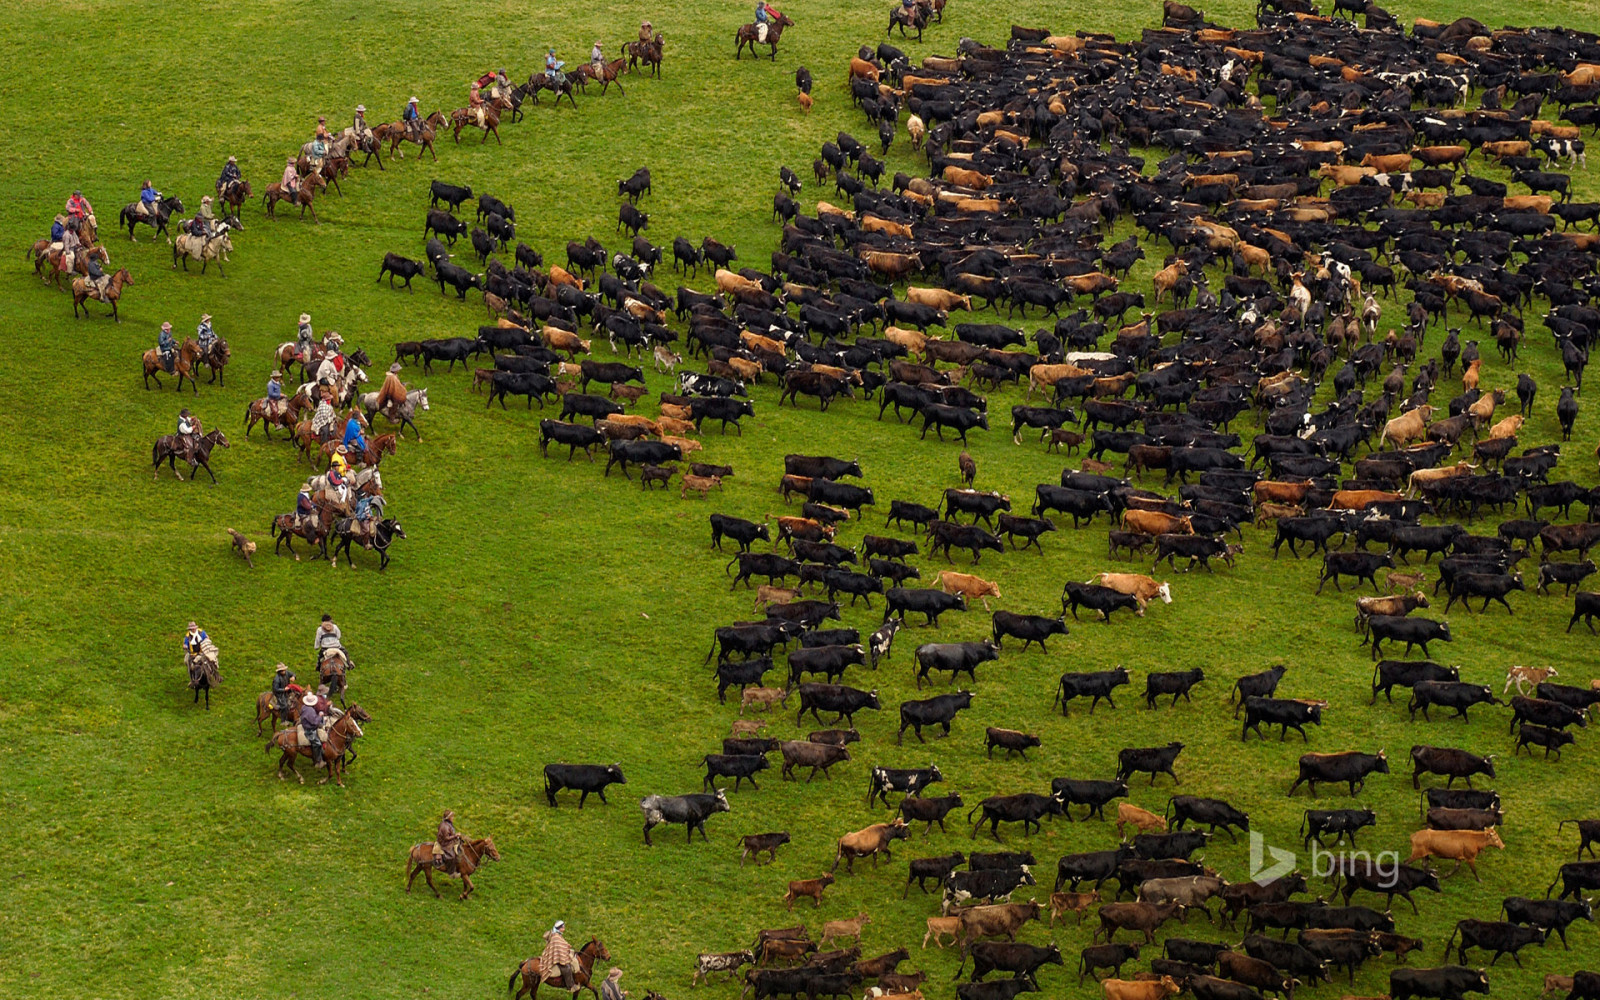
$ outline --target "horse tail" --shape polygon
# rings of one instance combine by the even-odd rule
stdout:
[[[517,977],[522,973],[523,968],[527,960],[523,960],[513,971],[508,982],[508,992],[515,989]]]
[[[269,752],[277,746],[276,732],[273,738],[268,741],[264,748],[264,753]]]

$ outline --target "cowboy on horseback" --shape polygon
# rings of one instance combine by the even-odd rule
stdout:
[[[755,22],[757,26],[757,41],[763,44],[767,43],[767,39],[770,21],[779,16],[779,12],[767,4],[762,0],[758,0],[755,9]]]
[[[372,137],[372,132],[365,119],[365,104],[358,104],[355,109],[352,127],[355,137],[361,144],[366,142]]]
[[[159,212],[159,206],[163,196],[153,186],[153,182],[147,179],[141,188],[137,210],[143,217],[155,217]]]
[[[183,408],[180,412],[177,423],[176,430],[177,435],[187,439],[192,446],[198,444],[201,433],[201,422],[191,414],[188,408]],[[170,324],[164,324],[164,331],[170,331]]]
[[[412,96],[402,112],[401,119],[405,126],[408,137],[417,140],[420,136],[422,120],[418,106],[419,100],[416,96]]]
[[[306,741],[312,747],[312,755],[316,768],[324,768],[326,764],[323,758],[323,748],[319,733],[324,720],[317,708],[319,698],[313,693],[307,693],[301,698],[302,706],[299,716],[299,722],[302,734]]]
[[[81,245],[75,220],[58,215],[52,226],[51,235],[51,250],[61,252],[61,271],[71,272],[75,270],[77,252]]]
[[[563,69],[565,62],[556,58],[556,51],[554,47],[549,47],[547,51],[545,62],[545,72],[554,90],[558,92],[565,86],[566,77]]]
[[[288,157],[280,182],[280,189],[292,200],[297,198],[300,185],[300,178],[294,157]]]
[[[651,22],[647,20],[642,22],[638,32],[638,41],[642,44],[647,44],[651,42],[653,38],[653,26]]]
[[[229,156],[216,183],[216,192],[219,197],[225,197],[232,186],[242,180],[242,175],[235,156]]]
[[[196,340],[202,356],[209,355],[213,347],[218,339],[211,324],[212,315],[208,313],[202,313],[196,332]]]
[[[497,100],[507,95],[510,89],[510,83],[505,68],[501,68],[489,77],[490,88],[489,95],[490,100]]]
[[[65,205],[65,211],[69,218],[81,221],[93,214],[92,206],[82,195],[80,190],[74,190]]]
[[[332,390],[324,387],[321,392],[319,401],[311,421],[311,429],[317,436],[319,443],[326,443],[331,440],[336,419],[336,414],[331,402]]]
[[[298,323],[296,353],[298,360],[305,364],[310,362],[314,339],[314,335],[310,316],[307,312],[299,315]]]
[[[469,109],[473,112],[478,127],[484,127],[486,110],[484,102],[480,92],[480,83],[475,80],[469,83]]]
[[[603,77],[603,68],[605,64],[604,53],[601,42],[598,38],[592,46],[590,54],[590,65],[597,79]]]
[[[320,171],[324,163],[332,137],[327,128],[325,116],[319,116],[316,129],[311,146],[311,154],[307,159],[312,172]]]
[[[208,243],[213,238],[217,221],[212,207],[213,197],[208,195],[202,198],[201,204],[190,226],[190,233],[195,236],[200,237]]]
[[[324,614],[314,633],[313,641],[314,655],[315,662],[320,665],[326,650],[335,649],[343,650],[342,639],[342,633],[339,627],[333,620],[331,614]]]
[[[317,509],[313,501],[312,490],[309,485],[305,485],[300,490],[297,496],[295,515],[295,529],[299,530],[309,524],[315,529],[318,525],[318,518]]]
[[[387,371],[376,398],[374,409],[385,414],[391,420],[397,422],[397,412],[399,407],[404,404],[407,398],[407,390],[399,377],[399,373],[402,369],[399,362],[394,362]]]
[[[271,692],[276,713],[281,716],[288,716],[290,709],[290,701],[295,680],[295,676],[283,662],[276,665],[276,671],[272,679]]]
[[[436,830],[436,845],[438,849],[435,859],[435,867],[452,874],[457,871],[463,838],[456,830],[453,821],[455,815],[453,810],[446,809]]]
[[[284,398],[281,380],[283,374],[278,370],[273,370],[270,375],[266,388],[266,398],[268,402],[268,411],[275,414],[281,408]]]
[[[92,255],[85,255],[86,272],[86,286],[90,294],[100,301],[107,301],[107,289],[111,279],[102,269],[97,258]]]
[[[539,960],[539,967],[547,982],[560,982],[561,986],[575,996],[579,989],[574,977],[575,956],[563,933],[565,926],[564,920],[557,920],[550,931],[544,935],[546,943]]]
[[[170,374],[175,371],[175,359],[178,345],[172,333],[172,326],[170,322],[163,322],[158,337],[157,351],[163,369]],[[180,429],[179,433],[186,433]],[[187,414],[187,409],[183,412]]]
[[[202,656],[203,646],[208,640],[208,634],[194,621],[189,621],[182,642],[183,649],[186,656]]]
[[[367,448],[360,419],[356,410],[353,407],[345,426],[342,444],[352,455],[364,455]]]

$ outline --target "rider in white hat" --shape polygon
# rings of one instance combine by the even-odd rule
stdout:
[[[579,988],[575,981],[574,970],[575,956],[563,933],[566,926],[564,920],[557,920],[550,931],[545,936],[546,945],[540,957],[541,974],[546,981],[553,983],[558,980],[563,987],[575,996]]]
[[[315,693],[308,692],[302,698],[302,707],[299,717],[299,722],[303,735],[312,748],[312,754],[316,767],[321,768],[325,766],[322,746],[318,732],[323,724],[323,715],[317,710],[318,698]]]

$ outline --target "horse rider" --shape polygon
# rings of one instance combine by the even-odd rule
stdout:
[[[313,644],[315,661],[319,666],[326,650],[333,649],[343,649],[342,640],[342,633],[339,627],[333,620],[331,614],[324,614],[314,633]]]
[[[755,9],[755,22],[757,26],[757,43],[766,43],[769,23],[773,10],[762,0],[758,0]]]
[[[175,369],[175,358],[178,345],[172,333],[172,326],[170,322],[163,322],[159,331],[157,349],[160,362],[165,371],[171,374]]]
[[[177,423],[176,432],[179,436],[195,440],[201,434],[201,422],[191,414],[188,408],[183,408],[180,412]]]
[[[348,471],[348,465],[342,456],[336,451],[331,461],[327,473],[328,491],[340,505],[348,504],[349,490],[346,479]]]
[[[438,866],[449,874],[456,871],[463,839],[456,829],[453,822],[455,815],[454,810],[446,809],[437,828],[435,842],[439,852]]]
[[[153,187],[153,182],[147,179],[144,183],[139,196],[139,211],[142,216],[155,217],[159,211],[159,205],[162,199],[161,193]]]
[[[301,698],[302,706],[299,716],[299,723],[302,734],[312,749],[312,756],[317,768],[325,767],[322,744],[319,735],[319,731],[323,723],[323,714],[317,710],[319,699],[315,693],[307,693]]]
[[[311,425],[313,432],[317,434],[320,443],[326,443],[332,438],[336,416],[332,403],[332,390],[323,386],[317,406],[312,418]]]
[[[392,420],[396,419],[398,410],[406,401],[408,391],[398,376],[403,367],[396,361],[388,369],[377,395],[374,409],[382,412]]]
[[[201,656],[204,643],[209,639],[207,634],[196,622],[191,620],[187,625],[187,629],[182,640],[183,649],[186,656]]]
[[[202,356],[208,356],[218,339],[211,324],[212,315],[208,313],[203,313],[196,330],[196,340]]]
[[[485,117],[486,111],[484,102],[480,92],[480,86],[478,81],[474,80],[469,83],[469,109],[474,114],[477,125],[481,128],[485,126]]]
[[[75,224],[67,224],[73,221],[62,216],[57,216],[51,232],[52,241],[51,248],[61,253],[61,270],[69,272],[75,271],[76,256],[81,244]]]
[[[284,395],[282,385],[282,372],[278,370],[273,370],[270,375],[266,388],[267,412],[271,415],[277,415],[281,410],[284,404]]]
[[[337,472],[341,485],[350,474],[349,450],[345,445],[339,444],[330,458],[329,473]]]
[[[91,254],[85,254],[86,280],[88,287],[97,299],[105,301],[110,280],[110,276],[105,274],[97,258]]]
[[[356,409],[352,406],[344,431],[342,444],[352,456],[364,457],[367,446],[362,429],[361,421]]]
[[[271,692],[276,713],[282,717],[288,717],[290,710],[291,687],[295,679],[294,675],[285,664],[280,662],[276,666],[276,671],[272,679]]]
[[[606,978],[601,987],[601,1000],[626,1000],[631,995],[620,987],[620,980],[623,974],[622,970],[617,967],[613,967],[608,970]]]
[[[313,499],[311,487],[304,484],[297,495],[295,515],[295,526],[298,530],[308,524],[317,527],[317,511]]]
[[[653,39],[653,26],[651,22],[647,20],[642,22],[638,32],[638,41],[642,44],[649,44]]]
[[[579,990],[574,977],[575,956],[563,933],[566,926],[564,920],[557,920],[550,931],[544,935],[546,943],[540,957],[541,974],[548,982],[555,982],[553,975],[558,978],[563,988],[575,996]]]
[[[66,214],[71,219],[82,220],[93,214],[92,206],[82,195],[80,190],[74,190],[65,205]]]
[[[402,112],[401,118],[405,126],[407,135],[415,140],[420,137],[422,120],[418,106],[419,100],[416,96],[412,96]]]
[[[235,156],[229,156],[216,183],[216,194],[220,197],[225,197],[234,185],[242,180],[242,175]]]
[[[329,685],[325,684],[319,684],[315,692],[318,700],[317,708],[319,713],[325,716],[332,715],[334,711],[331,702]]]
[[[372,137],[372,132],[365,119],[365,104],[358,104],[355,109],[352,128],[355,137],[359,143],[365,143]]]
[[[592,46],[590,54],[590,64],[596,78],[599,79],[603,78],[603,70],[605,65],[604,52],[602,45],[601,40],[597,39]]]
[[[314,334],[311,322],[311,316],[307,313],[301,313],[298,319],[296,353],[302,364],[310,363],[314,341]]]
[[[326,158],[330,146],[332,142],[332,137],[328,130],[325,116],[319,116],[315,133],[312,142],[312,151],[309,160],[309,166],[313,172],[320,171]]]
[[[547,50],[545,61],[545,71],[553,89],[558,91],[564,87],[566,79],[563,69],[565,62],[556,58],[556,49],[550,46]]]
[[[296,160],[293,156],[286,158],[286,164],[280,182],[280,188],[291,201],[297,199],[301,181],[296,165]]]
[[[491,100],[497,100],[508,95],[510,88],[510,83],[505,69],[501,67],[493,76],[489,96]]]
[[[211,195],[205,195],[191,225],[191,234],[202,237],[207,243],[216,235],[217,220],[213,208],[213,199]]]

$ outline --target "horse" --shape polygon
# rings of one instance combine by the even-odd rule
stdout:
[[[207,654],[203,648],[200,654],[185,654],[185,664],[188,675],[188,686],[195,691],[194,703],[198,704],[202,691],[205,691],[206,710],[209,711],[209,695],[212,688],[220,686],[220,677],[215,657]],[[211,646],[209,652],[213,654],[217,651]]]
[[[405,427],[410,426],[416,435],[416,439],[420,442],[420,431],[414,421],[414,415],[419,406],[422,411],[427,412],[429,408],[426,388],[408,391],[406,401],[395,408],[393,417],[386,410],[384,415],[397,425],[402,436]],[[369,421],[378,411],[376,405],[378,392],[361,394],[360,403]]]
[[[550,90],[555,96],[555,105],[559,107],[559,101],[564,95],[575,110],[576,106],[573,90],[573,80],[571,74],[565,75],[559,87],[554,83],[549,74],[541,72],[531,75],[526,85],[528,93],[535,105],[539,103],[538,91],[542,89]]]
[[[72,268],[63,268],[65,252],[61,250],[51,250],[49,240],[41,240],[29,251],[34,257],[35,272],[43,281],[53,284],[58,291],[64,290],[61,280],[62,274],[88,275],[87,261],[91,257],[98,259],[103,267],[109,267],[109,250],[103,246],[81,247],[73,254]],[[48,274],[42,270],[45,264],[51,265]]]
[[[313,521],[299,521],[293,513],[279,515],[274,518],[269,526],[269,532],[275,539],[275,554],[281,554],[281,546],[287,544],[289,552],[296,561],[301,561],[293,546],[293,538],[298,537],[317,547],[321,558],[327,558],[327,528],[328,520],[320,515]]]
[[[114,322],[120,323],[118,304],[122,290],[134,283],[127,269],[121,268],[111,276],[109,283],[102,293],[93,294],[96,299],[110,304]],[[73,280],[72,285],[74,314],[77,318],[79,306],[84,305],[91,294],[89,283],[87,277],[80,277]],[[85,304],[83,315],[88,316],[88,311]]]
[[[294,727],[297,708],[297,697],[291,690],[283,711],[278,711],[272,691],[266,691],[258,694],[256,701],[256,718],[259,738],[262,724],[270,720],[273,734],[278,733],[278,723],[282,722],[289,727]]]
[[[359,723],[371,721],[371,717],[356,703],[348,711],[333,722],[323,742],[323,757],[329,773],[318,782],[324,785],[331,776],[339,787],[344,787],[342,776],[347,763],[343,758],[355,739],[364,735]],[[286,764],[300,783],[304,785],[304,779],[295,766],[295,758],[302,755],[311,758],[313,749],[308,745],[299,745],[299,726],[294,726],[287,730],[275,733],[264,748],[264,752],[270,752],[275,748],[282,752],[276,772],[280,780],[284,780],[283,769]]]
[[[210,262],[218,262],[219,274],[226,277],[222,267],[223,260],[222,255],[232,250],[231,240],[227,234],[227,225],[222,225],[218,234],[210,239],[181,231],[174,241],[172,251],[173,261],[172,268],[177,270],[181,255],[183,268],[187,273],[187,260],[192,259],[202,262],[202,275],[206,272]]]
[[[450,121],[453,127],[455,143],[459,144],[461,131],[464,127],[474,127],[483,131],[482,141],[485,142],[492,132],[498,144],[502,143],[498,132],[499,114],[494,108],[486,106],[482,108],[483,116],[481,124],[474,108],[459,108],[451,114]]]
[[[649,68],[652,76],[659,78],[661,74],[661,66],[664,43],[662,34],[656,33],[650,42],[637,41],[628,42],[623,45],[622,52],[628,57],[628,71],[633,72],[637,65],[642,62]]]
[[[736,59],[740,59],[744,48],[747,44],[753,56],[758,57],[754,50],[759,38],[759,24],[749,23],[740,27],[736,33]],[[768,23],[768,27],[765,44],[769,44],[771,51],[770,59],[775,62],[776,51],[784,27],[793,26],[794,22],[785,14],[779,13],[776,19]]]
[[[201,436],[197,442],[188,441],[188,436],[175,434],[158,438],[152,449],[154,478],[159,479],[159,464],[165,459],[180,482],[184,479],[175,466],[175,461],[182,457],[191,468],[191,480],[197,477],[196,467],[204,467],[216,485],[217,480],[209,465],[209,456],[215,446],[230,447],[221,429],[215,429]]]
[[[181,201],[176,195],[162,198],[157,204],[153,215],[140,211],[143,202],[128,203],[120,212],[120,222],[128,229],[131,241],[136,241],[135,228],[140,223],[151,226],[156,229],[158,235],[167,235],[167,224],[174,212],[180,213],[185,210]]]
[[[292,438],[295,427],[295,414],[291,412],[287,398],[277,401],[278,405],[274,406],[272,401],[265,398],[258,398],[248,403],[245,416],[247,439],[251,430],[258,422],[262,424],[265,436],[270,440],[270,426],[278,426],[288,431]]]
[[[177,351],[170,374],[177,374],[177,388],[180,392],[182,381],[186,378],[190,381],[194,394],[198,392],[194,371],[200,356],[198,344],[192,339],[185,339]],[[160,359],[160,352],[154,348],[143,352],[142,358],[145,389],[150,389],[150,380],[154,377],[157,389],[162,389],[162,384],[159,379],[159,373],[166,370]]]
[[[620,58],[609,62],[603,62],[597,70],[593,63],[580,66],[572,75],[580,79],[580,86],[584,86],[582,81],[586,79],[601,83],[603,96],[611,82],[616,82],[619,88],[619,92],[625,96],[619,77],[625,69],[626,59]]]
[[[227,214],[237,216],[243,206],[252,196],[252,189],[248,181],[242,179],[230,182],[219,191],[220,201],[229,208]]]
[[[353,465],[376,467],[380,464],[383,454],[396,454],[397,442],[397,434],[392,432],[374,437],[366,441],[363,452],[349,455],[350,460]],[[340,445],[340,441],[329,441],[322,445],[321,450],[326,459],[324,469],[331,465],[332,457]]]
[[[592,938],[576,952],[579,968],[574,970],[574,983],[581,989],[588,989],[598,1000],[599,994],[591,982],[593,967],[597,961],[611,961],[611,955],[599,938]],[[508,984],[508,991],[516,985],[518,976],[522,976],[522,984],[515,994],[514,1000],[520,1000],[526,994],[530,1000],[534,1000],[540,984],[544,980],[539,958],[535,957],[523,961],[511,975]],[[559,986],[560,978],[553,978],[547,981]]]
[[[896,26],[900,28],[902,37],[906,37],[906,28],[910,27],[916,31],[916,41],[922,41],[922,32],[929,22],[931,14],[931,5],[926,6],[919,1],[910,8],[896,7],[891,9],[886,37],[892,33]]]
[[[333,647],[325,651],[317,666],[321,683],[328,687],[330,700],[334,695],[338,697],[342,707],[345,703],[344,695],[347,689],[346,673],[350,666],[347,653],[340,647]]]
[[[422,151],[427,151],[437,161],[434,143],[436,136],[436,129],[425,122],[415,134],[407,128],[404,122],[378,124],[373,130],[375,139],[380,142],[387,141],[390,145],[391,157],[403,159],[403,153],[397,149],[402,142],[411,142],[419,145]]]
[[[347,160],[353,160],[350,151],[360,151],[366,154],[366,158],[363,162],[362,167],[368,166],[373,158],[377,157],[380,170],[384,169],[381,157],[381,148],[382,140],[378,137],[375,129],[369,128],[366,134],[358,136],[355,132],[354,126],[349,126],[339,134],[350,142],[345,153]]]
[[[435,863],[436,842],[424,842],[413,846],[408,854],[406,892],[410,892],[416,874],[423,873],[429,888],[434,891],[436,898],[440,898],[440,894],[431,877],[433,871],[439,871],[442,877],[461,877],[464,888],[458,900],[466,900],[474,888],[470,876],[487,860],[501,861],[491,837],[462,841],[460,852],[456,859],[456,871],[452,872]]]
[[[276,182],[267,186],[263,199],[267,217],[275,219],[275,204],[281,200],[300,205],[301,210],[300,217],[303,221],[307,209],[311,211],[314,222],[320,222],[313,207],[316,188],[326,188],[327,182],[319,173],[312,173],[302,178],[299,188],[293,193],[286,192],[282,189],[281,184]]]
[[[380,558],[380,572],[386,569],[389,560],[388,549],[394,540],[408,537],[399,523],[394,518],[385,518],[373,525],[371,539],[361,538],[360,542],[364,548],[378,551]],[[357,541],[357,530],[353,523],[353,518],[341,518],[333,524],[331,534],[337,538],[331,554],[330,565],[336,567],[339,552],[343,551],[351,569],[356,568],[350,549],[352,542]]]
[[[337,194],[342,198],[342,189],[337,182],[342,177],[348,175],[350,164],[349,158],[341,153],[337,155],[329,154],[314,172],[311,167],[311,161],[303,156],[296,163],[297,171],[303,176],[309,176],[314,173],[327,183],[332,185]]]
[[[231,350],[226,340],[218,337],[211,345],[210,349],[199,354],[196,363],[197,367],[202,365],[210,369],[212,374],[207,384],[217,383],[225,388],[224,369],[231,359]]]

